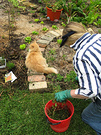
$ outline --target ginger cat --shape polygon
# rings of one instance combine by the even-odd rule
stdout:
[[[36,42],[35,40],[34,42],[30,44],[29,49],[29,51],[26,57],[26,59],[25,64],[27,68],[33,71],[40,72],[40,73],[44,73],[48,74],[53,73],[58,74],[58,72],[55,68],[51,67],[48,67],[48,64],[46,63],[46,59],[43,57],[39,47],[37,43]]]

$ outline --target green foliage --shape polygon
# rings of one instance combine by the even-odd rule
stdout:
[[[38,22],[39,22],[39,19],[36,19],[33,21]]]
[[[28,11],[31,13],[35,13],[36,12],[32,10]]]
[[[38,32],[34,31],[33,30],[32,34],[36,35],[40,34]]]
[[[59,10],[63,8],[64,4],[64,2],[67,0],[53,0],[55,1],[47,0],[42,0],[44,4],[46,4],[47,7],[51,8],[53,12],[56,12],[56,10]]]
[[[55,49],[51,49],[49,52],[49,54],[53,55],[57,52],[56,51]]]
[[[59,74],[57,74],[57,76],[56,80],[58,81],[62,81],[63,80],[63,76]]]
[[[46,103],[52,99],[54,99],[54,94],[53,92],[47,93],[48,92],[40,93],[35,92],[34,94],[32,93],[28,90],[19,90],[15,89],[15,91],[12,91],[10,88],[6,89],[3,87],[2,89],[0,85],[0,93],[3,91],[0,102],[0,125],[0,134],[3,135],[59,135],[59,133],[54,132],[51,128],[49,124],[47,124],[46,118],[44,110]],[[80,116],[82,111],[91,101],[89,100],[84,101],[86,100],[73,99],[69,99],[72,103],[75,109],[75,112],[72,118],[71,119],[70,125],[67,131],[60,134],[63,135],[82,135],[80,134],[87,135],[96,135],[96,134],[93,129],[83,122],[82,121]],[[81,130],[82,128],[82,132]]]
[[[39,23],[44,24],[44,22],[42,21]]]
[[[23,50],[27,47],[25,46],[27,45],[23,44],[21,46],[20,44],[20,49]]]
[[[57,39],[57,43],[60,44],[62,43],[62,39]]]
[[[48,31],[48,28],[45,27],[41,30],[44,31],[46,31],[44,32]]]
[[[10,70],[15,67],[15,64],[9,61],[6,65],[7,65],[8,69]]]
[[[25,42],[30,43],[32,39],[30,38],[32,37],[26,37],[25,40]]]
[[[63,27],[66,27],[66,23],[65,25],[63,22],[61,23]]]
[[[19,2],[16,0],[7,0],[12,3],[14,7],[18,7],[19,6]]]
[[[70,73],[66,75],[66,78],[64,78],[64,82],[75,82],[76,74],[74,71],[70,71]]]
[[[52,28],[57,30],[59,28],[55,25],[52,25]]]

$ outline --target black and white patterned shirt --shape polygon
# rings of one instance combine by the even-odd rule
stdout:
[[[76,52],[75,57],[74,55],[73,62],[75,71],[77,74],[79,81],[80,88],[76,89],[76,92],[74,93],[89,97],[90,98],[98,97],[101,101],[101,34],[94,34],[92,35],[88,33],[86,33],[80,38],[72,45],[71,46]]]

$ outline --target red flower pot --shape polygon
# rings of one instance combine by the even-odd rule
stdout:
[[[57,12],[53,12],[52,9],[51,9],[47,7],[46,6],[47,10],[47,17],[48,19],[48,16],[51,21],[58,20],[59,20],[61,13],[61,11],[64,9],[58,10],[55,11]]]

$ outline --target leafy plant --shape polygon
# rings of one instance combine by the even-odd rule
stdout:
[[[41,30],[44,31],[46,31],[44,32],[48,31],[48,28],[45,27]]]
[[[56,51],[55,49],[51,49],[49,52],[49,54],[53,55],[57,52]]]
[[[39,22],[39,19],[36,19],[33,21],[38,22]]]
[[[27,45],[23,44],[21,46],[20,44],[20,49],[23,50],[27,47],[25,46]]]
[[[42,0],[45,5],[49,8],[51,8],[53,12],[56,12],[56,10],[59,10],[63,8],[65,2],[66,5],[66,0],[53,0],[55,1],[47,0]]]
[[[40,34],[38,32],[34,31],[33,30],[32,34],[36,35]]]
[[[52,25],[52,28],[57,30],[59,28],[55,25]]]
[[[62,43],[62,39],[57,39],[57,43],[60,44]]]
[[[52,56],[48,58],[52,61],[53,61],[56,59]]]
[[[9,61],[7,64],[8,69],[10,70],[15,67],[15,64]]]
[[[65,25],[63,22],[61,23],[63,27],[66,27],[66,23]]]
[[[42,21],[39,23],[44,24],[44,22]]]
[[[32,10],[28,11],[31,13],[35,13],[36,12]]]
[[[62,81],[63,80],[63,76],[59,74],[57,74],[57,76],[56,80],[58,81]]]
[[[25,40],[25,42],[30,43],[31,41],[31,37],[26,37]]]
[[[66,78],[64,78],[64,82],[75,82],[76,74],[74,71],[70,71],[70,73],[66,75]]]

